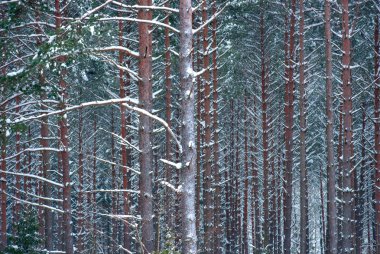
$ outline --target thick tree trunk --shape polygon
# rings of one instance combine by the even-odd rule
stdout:
[[[182,187],[181,205],[182,225],[182,253],[194,254],[197,253],[197,239],[195,223],[195,182],[196,164],[195,137],[194,128],[195,124],[194,117],[194,86],[192,81],[193,77],[192,64],[192,43],[193,39],[192,30],[192,9],[191,0],[180,0],[179,13],[180,11],[180,50],[179,54],[181,94],[181,143],[183,151],[182,156],[182,165],[180,183]]]
[[[327,247],[326,245],[327,254],[337,254],[337,220],[336,193],[336,174],[334,166],[334,133],[333,124],[334,120],[333,107],[333,92],[332,81],[333,77],[332,68],[332,49],[331,26],[330,22],[331,16],[330,0],[325,0],[325,38],[326,72],[326,113],[327,119],[326,132],[327,154],[327,225]]]
[[[141,151],[140,156],[140,173],[139,187],[140,191],[139,204],[139,209],[142,219],[142,253],[152,253],[154,250],[154,241],[155,237],[153,223],[153,205],[152,188],[153,156],[152,145],[153,145],[151,136],[153,128],[151,119],[145,115],[140,115],[139,122],[139,147]],[[151,35],[152,25],[141,22],[140,21],[138,25],[139,31],[139,75],[140,79],[138,87],[139,96],[139,100],[142,106],[146,111],[151,112],[152,110],[152,33]],[[138,18],[142,20],[152,20],[152,13],[150,9],[139,9]],[[152,0],[139,0],[138,4],[142,6],[152,6]]]

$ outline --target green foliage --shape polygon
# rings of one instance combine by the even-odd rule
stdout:
[[[13,227],[15,233],[9,239],[8,246],[2,254],[36,254],[43,252],[36,250],[41,242],[38,232],[39,227],[38,223],[37,214],[35,210],[31,209],[25,209],[20,216],[20,220],[14,223]]]

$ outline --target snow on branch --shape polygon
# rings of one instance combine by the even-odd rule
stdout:
[[[181,32],[177,29],[171,26],[161,22],[154,20],[146,20],[133,18],[123,17],[110,17],[106,18],[100,18],[99,21],[127,21],[140,23],[144,23],[161,26],[167,28],[176,33],[180,33]]]
[[[213,15],[204,23],[196,29],[193,29],[193,34],[195,34],[199,32],[205,27],[208,25],[220,15],[229,4],[227,4],[223,6],[222,9]]]
[[[5,194],[13,199],[14,199],[22,203],[25,203],[30,205],[35,206],[46,208],[59,213],[64,213],[64,211],[60,209],[53,207],[49,206],[36,203],[20,199],[8,193],[7,193],[4,191]]]
[[[123,51],[121,52],[125,53],[130,56],[138,58],[139,57],[139,53],[122,46],[108,46],[110,47],[94,48],[89,50],[93,51],[97,51],[101,52],[110,51]]]
[[[52,185],[54,185],[63,188],[63,184],[58,183],[50,180],[43,177],[37,176],[37,175],[22,173],[18,173],[7,171],[0,170],[1,174],[2,173],[13,175],[25,177],[37,179],[51,184]]]
[[[163,159],[160,159],[160,161],[171,166],[175,167],[176,169],[180,169],[182,168],[182,164],[180,163],[174,163],[174,162]]]
[[[117,1],[112,1],[112,3],[121,7],[123,7],[129,9],[144,9],[157,10],[161,10],[171,12],[179,13],[179,10],[177,9],[172,8],[168,7],[160,6],[151,6],[133,5],[128,5],[121,3]]]
[[[129,103],[135,105],[139,103],[137,99],[129,98],[130,97],[126,97],[124,98],[117,99],[113,99],[102,101],[96,101],[88,102],[73,106],[65,108],[65,109],[54,111],[36,116],[33,116],[25,118],[21,117],[22,118],[16,118],[13,123],[24,122],[39,119],[50,116],[61,114],[80,109],[87,107],[93,107],[104,106],[113,104],[124,103]]]
[[[86,12],[80,19],[81,20],[85,19],[86,18],[99,10],[103,8],[107,5],[113,1],[111,0],[107,0],[107,1],[91,10]]]
[[[145,110],[134,106],[130,106],[130,105],[124,103],[123,105],[128,109],[138,112],[138,113],[143,114],[162,124],[172,137],[175,141],[178,147],[181,154],[182,154],[182,146],[180,142],[175,134],[171,129],[166,121],[161,118],[156,116],[149,112]]]

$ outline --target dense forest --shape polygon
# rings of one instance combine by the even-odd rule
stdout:
[[[380,0],[130,0],[0,0],[0,254],[63,253],[140,253],[173,254],[218,253],[245,254],[252,253],[297,254],[380,253]]]

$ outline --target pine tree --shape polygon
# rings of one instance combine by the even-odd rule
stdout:
[[[36,211],[33,209],[25,209],[21,212],[20,219],[16,222],[15,222],[13,226],[15,234],[9,237],[8,247],[0,254],[26,254],[24,253],[33,254],[42,253],[36,249],[41,242],[41,239],[38,232],[39,228],[38,220]]]

